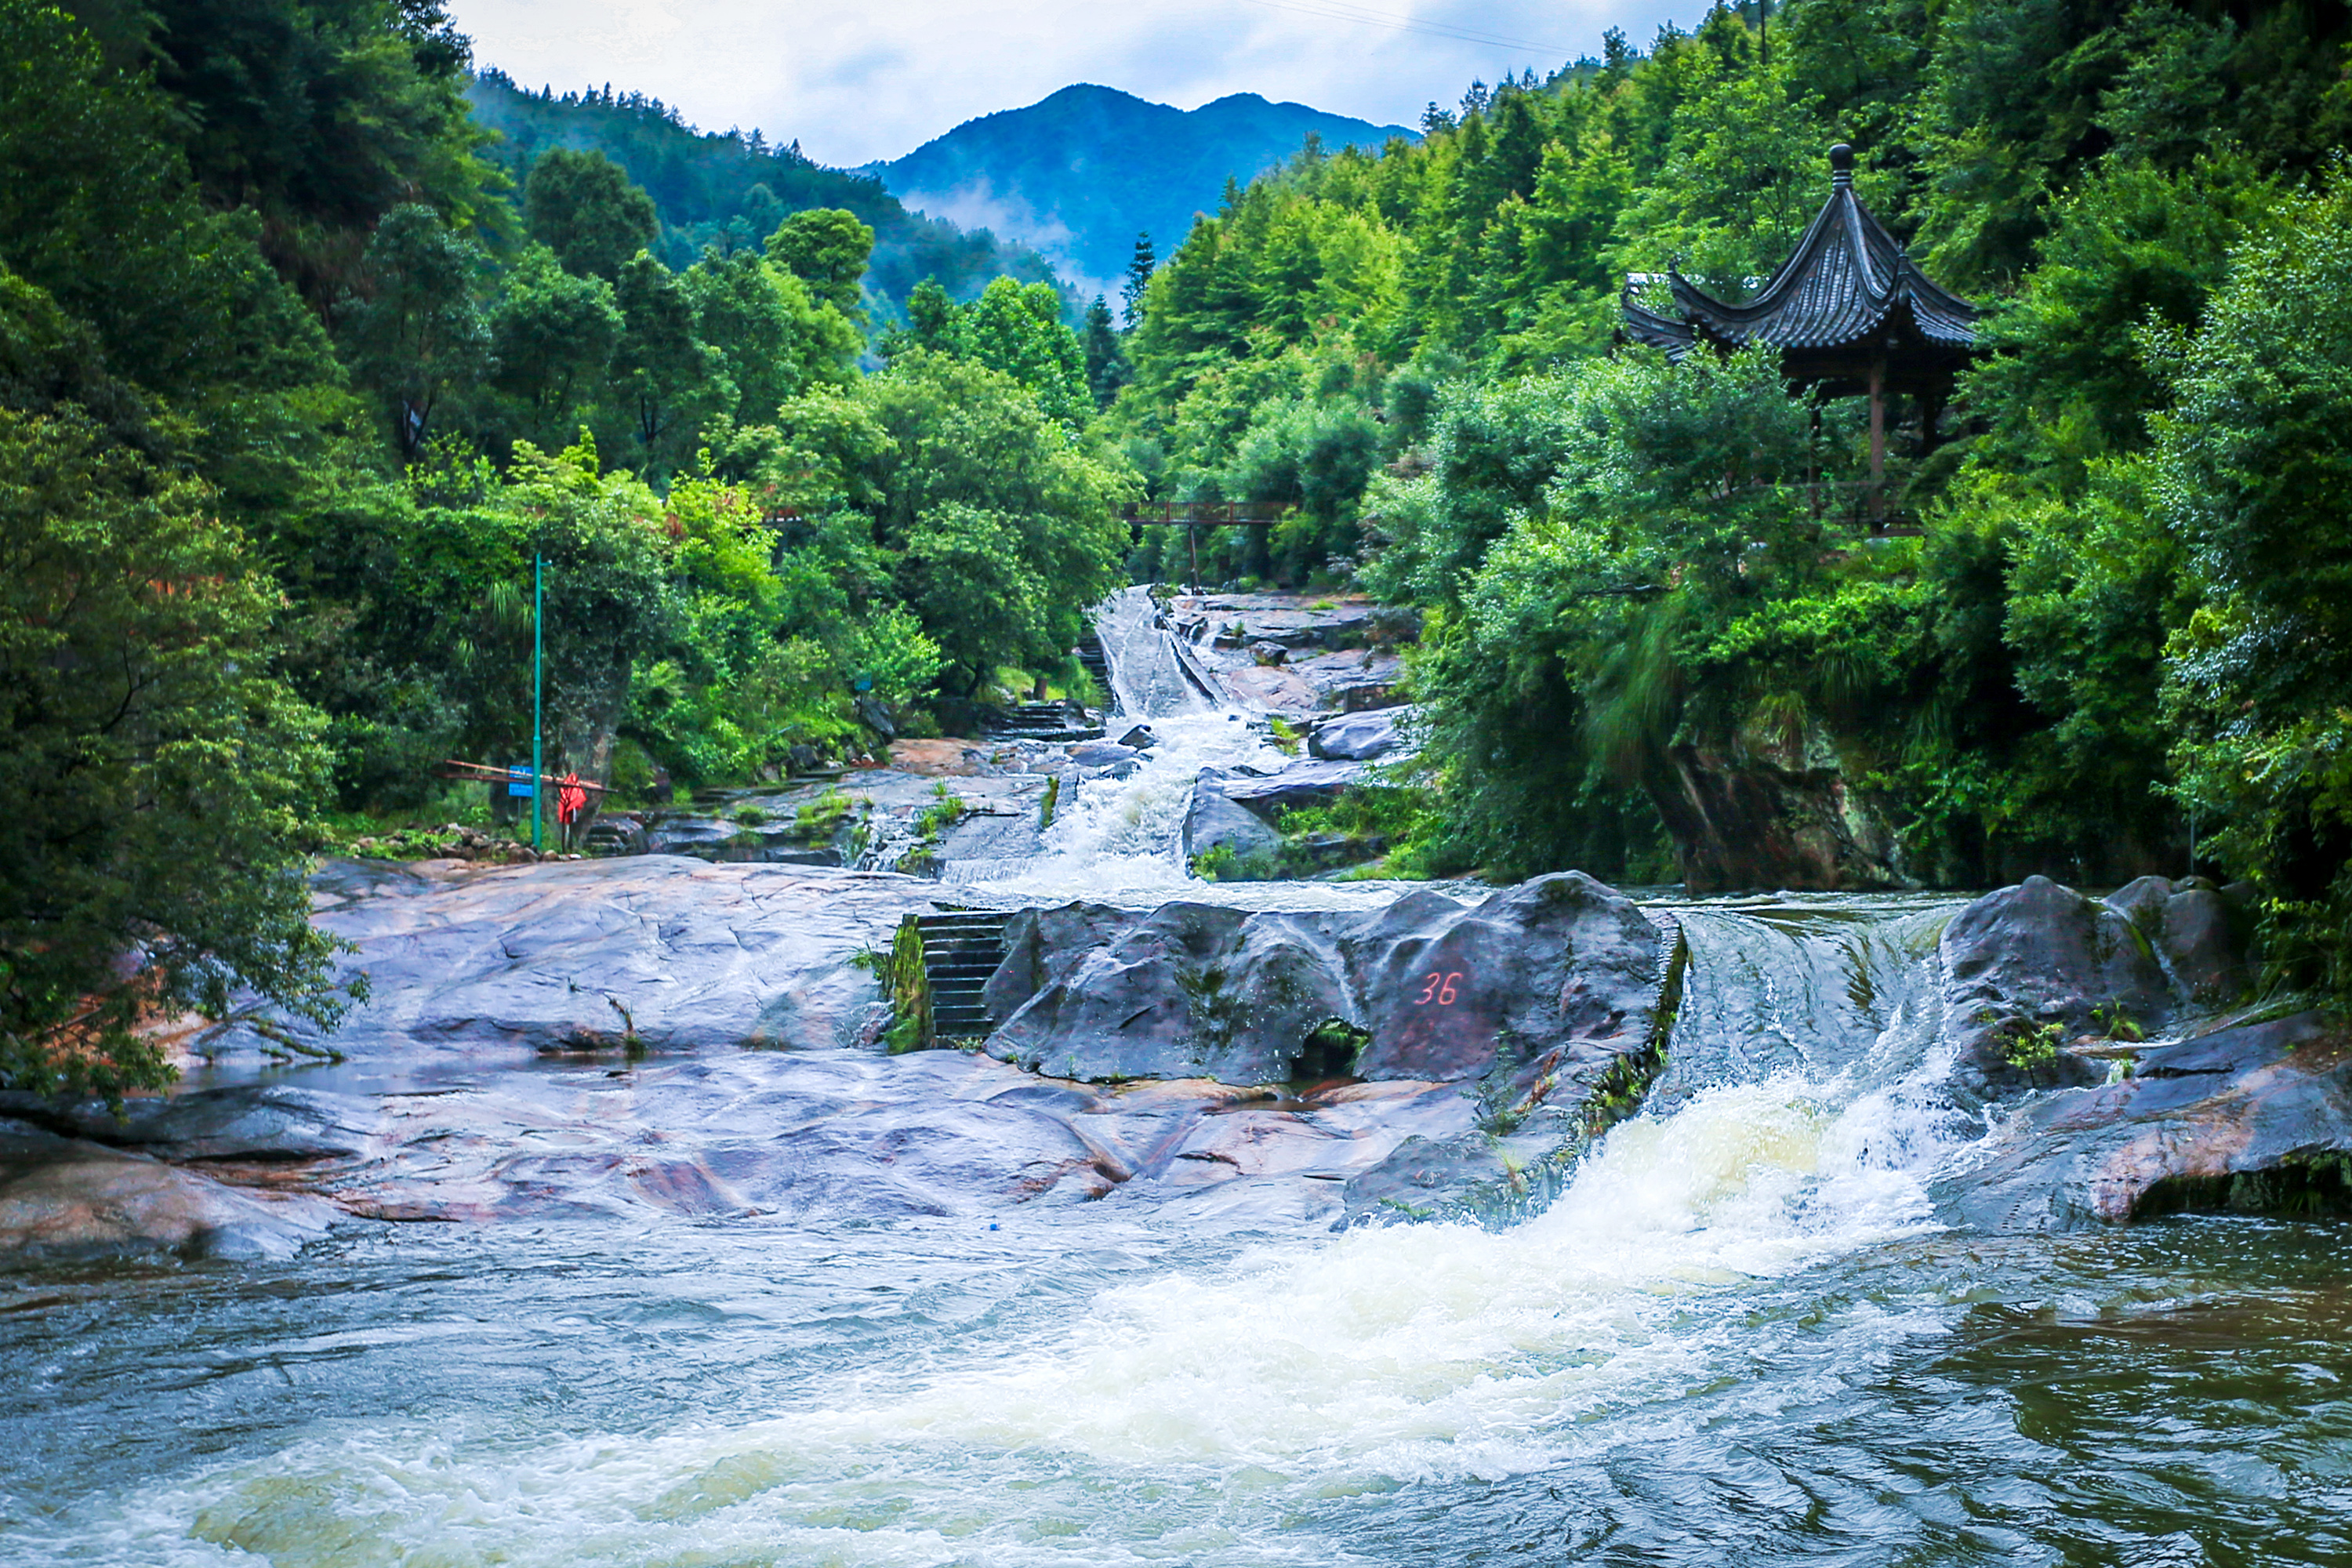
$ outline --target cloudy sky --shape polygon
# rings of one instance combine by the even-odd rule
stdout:
[[[478,62],[505,68],[523,86],[634,88],[673,103],[703,130],[756,127],[827,163],[847,167],[895,157],[971,117],[1031,103],[1074,81],[1095,82],[1187,109],[1232,92],[1253,91],[1382,123],[1414,124],[1426,101],[1455,102],[1469,82],[1532,66],[1539,75],[1577,56],[1598,53],[1602,31],[1613,24],[1642,43],[1670,16],[1688,26],[1705,9],[1692,0],[854,0],[851,5],[763,0],[452,0],[457,25],[474,38]]]

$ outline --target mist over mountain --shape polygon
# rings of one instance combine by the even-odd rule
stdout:
[[[905,299],[918,281],[934,278],[956,299],[970,299],[997,275],[1027,281],[1057,280],[1046,258],[1014,241],[908,211],[871,174],[823,167],[802,153],[797,143],[770,144],[760,132],[704,132],[687,123],[676,109],[641,92],[528,90],[497,68],[484,67],[464,84],[474,123],[498,133],[480,154],[507,173],[519,192],[535,158],[552,147],[600,151],[615,162],[653,199],[661,226],[654,250],[672,268],[683,271],[710,245],[728,252],[758,249],[784,216],[813,208],[847,209],[877,232],[865,284],[867,308],[886,320],[903,319]]]
[[[1138,231],[1149,231],[1163,257],[1180,245],[1197,212],[1215,209],[1228,178],[1244,183],[1297,153],[1310,133],[1328,147],[1381,145],[1395,136],[1417,142],[1418,133],[1248,94],[1231,95],[1188,112],[1097,85],[1078,83],[1034,104],[969,121],[898,160],[868,166],[906,205],[967,228],[983,227],[1041,251],[1081,288],[1108,291],[1126,268]]]

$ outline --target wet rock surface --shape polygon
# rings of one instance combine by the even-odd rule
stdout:
[[[168,1254],[192,1258],[276,1258],[290,1256],[308,1241],[324,1236],[339,1215],[331,1205],[314,1196],[243,1191],[149,1156],[60,1135],[0,1117],[0,1256],[41,1260]]]
[[[930,909],[932,887],[913,878],[782,866],[723,866],[659,856],[471,872],[430,863],[404,868],[331,863],[314,879],[317,923],[358,946],[341,965],[367,974],[373,994],[330,1037],[289,1021],[278,1026],[351,1059],[418,1061],[470,1055],[632,1049],[656,1054],[730,1045],[807,1048],[869,1043],[885,1011],[871,975],[849,961],[887,938],[904,913]],[[216,1049],[258,1045],[232,1030]]]
[[[1702,894],[1753,888],[1837,890],[1896,889],[1916,885],[1899,857],[1897,837],[1869,793],[1856,786],[1825,729],[1811,721],[1791,730],[1752,721],[1732,735],[1674,744],[1649,793],[1676,847],[1682,879],[1691,892]]]
[[[1486,1008],[1465,1006],[1485,1042],[1395,1026],[1360,1062],[1347,1033],[1302,1063],[1302,1039],[1332,1014],[1381,1011],[1360,993],[1413,940],[1440,958],[1475,958],[1482,925],[1508,931],[1538,965],[1575,943],[1617,955],[1548,979],[1518,1028],[1567,1030],[1555,1057],[1603,1059],[1632,1036],[1601,994],[1651,958],[1606,889],[1566,885],[1518,915],[1436,900],[1410,928],[1373,930],[1335,916],[1257,917],[1234,910],[1148,912],[1083,904],[1016,915],[992,1000],[1013,1012],[1158,920],[1155,941],[1193,942],[1202,962],[1254,921],[1225,992],[1256,1010],[1224,1010],[1226,1083],[1166,1055],[1161,1077],[1085,1083],[954,1050],[886,1056],[875,1039],[887,1016],[860,952],[885,949],[900,919],[936,908],[936,885],[907,878],[651,857],[488,871],[452,864],[330,864],[317,877],[318,920],[356,943],[375,994],[323,1047],[340,1058],[270,1068],[257,1019],[214,1033],[181,1092],[131,1100],[122,1110],[16,1096],[0,1110],[0,1256],[282,1257],[340,1223],[629,1217],[875,1218],[1079,1201],[1202,1204],[1226,1215],[1344,1217],[1349,1183],[1381,1167],[1405,1141],[1484,1140],[1495,1115],[1477,1074],[1514,1089]],[[1532,1037],[1507,1053],[1513,1068],[1543,1057]]]
[[[1962,1221],[1987,1230],[2032,1231],[2142,1218],[2180,1210],[2288,1213],[2342,1211],[2352,1206],[2352,1036],[2318,1013],[2300,1013],[2278,1019],[2237,1025],[2146,1052],[2131,1078],[2052,1094],[2029,1101],[1996,1136],[1980,1163],[1946,1181],[1938,1196]]]
[[[1181,845],[1188,862],[1193,862],[1221,847],[1241,858],[1272,853],[1281,847],[1284,837],[1261,816],[1231,799],[1223,791],[1221,779],[1204,777],[1197,784],[1187,808]]]
[[[1309,755],[1321,761],[1366,762],[1401,757],[1415,749],[1406,729],[1416,710],[1410,705],[1340,715],[1315,726],[1307,743]]]
[[[1169,603],[1168,618],[1193,659],[1213,675],[1230,700],[1295,717],[1387,708],[1401,702],[1402,659],[1397,650],[1418,638],[1418,615],[1376,605],[1361,597],[1281,594],[1179,595]]]
[[[1265,819],[1301,806],[1328,803],[1343,789],[1363,780],[1367,765],[1352,762],[1301,761],[1260,776],[1234,775],[1216,782],[1214,786],[1226,799]]]
[[[1289,1095],[1202,1081],[1102,1086],[1053,1082],[986,1058],[945,1050],[890,1058],[859,1051],[743,1053],[626,1067],[557,1066],[474,1072],[425,1091],[367,1096],[307,1091],[275,1147],[241,1146],[241,1160],[185,1164],[0,1120],[0,1255],[38,1258],[172,1253],[193,1258],[283,1258],[337,1224],[370,1221],[466,1223],[609,1218],[867,1219],[980,1214],[1042,1202],[1193,1200],[1215,1188],[1217,1204],[1337,1214],[1344,1182],[1385,1159],[1405,1137],[1444,1137],[1469,1126],[1474,1109],[1454,1085],[1327,1085]],[[182,1116],[214,1122],[247,1111],[257,1086],[244,1085],[177,1096]],[[365,1138],[321,1136],[364,1121]]]
[[[1575,1103],[1621,1061],[1653,1048],[1664,944],[1654,923],[1631,900],[1579,873],[1562,873],[1496,893],[1474,907],[1425,889],[1371,914],[1251,912],[1207,904],[1171,903],[1120,931],[1071,920],[1059,940],[1075,953],[988,1040],[990,1054],[1054,1076],[1094,1081],[1203,1076],[1243,1085],[1328,1076],[1476,1083],[1494,1114],[1517,1118],[1549,1099]],[[1040,926],[1021,963],[1026,977],[1053,963],[1036,952],[1057,934]]]
[[[2221,900],[2206,884],[2143,879],[2104,900],[2095,900],[2044,878],[2034,877],[1977,900],[1952,920],[1940,940],[1946,979],[1945,1032],[1958,1047],[1958,1079],[1964,1091],[1990,1100],[2027,1088],[2093,1081],[2105,1075],[2104,1063],[2054,1048],[2086,1034],[2141,1036],[2155,1032],[2198,1006],[2234,996],[2245,984]]]

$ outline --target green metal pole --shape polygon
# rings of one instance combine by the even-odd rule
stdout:
[[[534,594],[533,722],[531,845],[536,853],[541,847],[541,780],[543,773],[542,733],[543,647],[543,556],[534,555]]]

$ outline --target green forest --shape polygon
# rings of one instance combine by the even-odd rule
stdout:
[[[1285,522],[1203,544],[1218,581],[1366,592],[1422,612],[1412,679],[1431,738],[1417,771],[1360,804],[1402,825],[1393,872],[1672,877],[1675,802],[1706,772],[1832,774],[1906,880],[1979,887],[2039,870],[2092,883],[2187,866],[2257,886],[2268,959],[2282,980],[2352,987],[2352,44],[2343,6],[2074,0],[1801,0],[1739,10],[1428,109],[1422,142],[1300,156],[1223,200],[1114,306],[1076,311],[1033,257],[908,216],[877,188],[742,134],[701,137],[653,99],[528,93],[474,63],[437,0],[192,0],[57,6],[0,0],[0,503],[10,827],[0,859],[0,1079],[119,1089],[161,1070],[140,1018],[261,1001],[325,1017],[341,1005],[302,877],[339,826],[430,808],[442,757],[506,761],[529,745],[532,637],[548,645],[550,763],[629,788],[748,779],[800,747],[850,757],[874,747],[860,693],[921,733],[1041,680],[1073,689],[1086,609],[1119,584],[1183,575],[1115,519],[1130,500],[1248,500],[1288,507]],[[1990,342],[1928,449],[1895,444],[1889,504],[1914,526],[1864,540],[1819,496],[1864,471],[1859,407],[1793,394],[1769,357],[1664,356],[1617,343],[1621,289],[1674,268],[1733,299],[1775,268],[1822,203],[1832,142],[1859,149],[1858,192],[1931,275],[1985,306]]]

